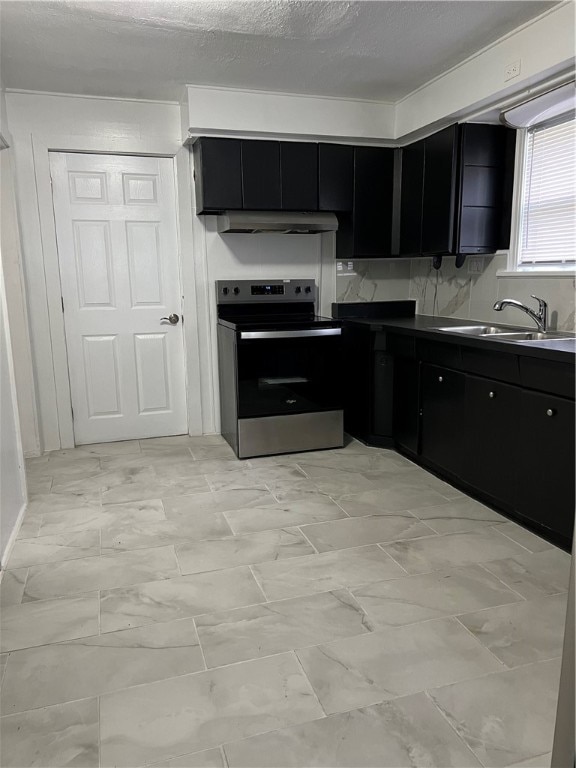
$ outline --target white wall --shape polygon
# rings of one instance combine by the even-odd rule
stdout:
[[[382,140],[392,138],[394,134],[394,105],[382,102],[297,95],[235,89],[195,86],[187,86],[188,119],[185,128],[194,135],[241,133],[245,135],[255,134],[260,135],[266,134],[282,136],[296,135],[311,138],[344,139],[357,142]]]
[[[13,361],[24,455],[36,455],[39,451],[36,402],[33,381],[32,357],[20,241],[20,234],[16,201],[13,149],[9,147],[0,154],[1,171],[0,176],[0,227],[2,235],[2,266],[5,283],[5,294],[8,316],[10,320],[12,343],[14,357]],[[8,125],[4,91],[0,89],[0,132],[10,146],[13,142]]]
[[[10,307],[14,315],[10,317],[13,325],[24,321],[19,268],[20,260],[18,224],[16,217],[11,159],[11,148],[0,150],[0,184],[2,203],[0,210],[0,382],[0,562],[4,563],[8,548],[11,544],[26,503],[26,488],[24,472],[24,460],[20,435],[20,426],[14,361],[15,341],[23,345],[25,336],[21,333],[11,333],[7,293],[12,292]],[[6,121],[2,92],[2,103],[0,129],[3,141],[9,144],[11,140]],[[20,348],[20,362],[25,362],[27,349]]]
[[[435,125],[454,122],[498,101],[524,91],[557,73],[573,69],[575,58],[575,6],[573,2],[566,2],[519,28],[459,65],[421,87],[396,104],[394,137],[401,138]],[[521,65],[520,76],[510,81],[505,81],[505,72],[508,65],[519,60]]]
[[[193,86],[187,87],[185,104],[104,99],[10,92],[7,97],[8,113],[14,142],[38,414],[37,429],[30,419],[25,426],[25,442],[49,450],[70,444],[73,438],[65,360],[65,343],[59,295],[58,263],[51,207],[48,150],[170,154],[176,157],[179,204],[179,224],[185,306],[190,414],[189,427],[191,434],[218,429],[216,377],[214,281],[220,277],[313,276],[320,282],[322,311],[326,313],[336,293],[333,236],[217,236],[211,218],[193,216],[194,196],[191,186],[192,156],[182,145],[190,128],[203,134],[270,135],[391,143],[399,137],[430,130],[430,126],[467,116],[513,93],[522,92],[544,77],[573,65],[574,41],[573,4],[568,3],[555,8],[394,105],[369,102]],[[408,295],[415,293],[417,284],[428,284],[430,278],[418,275],[419,264],[413,265],[406,280],[406,266],[372,277],[368,266],[366,270],[375,295],[382,291],[400,295],[406,282]],[[522,64],[521,76],[510,84],[503,82],[503,67],[520,57]],[[542,286],[548,294],[565,295],[565,283]],[[496,282],[488,287],[488,278],[484,279],[486,295],[495,293]],[[32,387],[29,374],[21,377],[30,392]],[[469,312],[477,312],[475,301],[468,300]],[[339,279],[339,296],[347,290]],[[558,310],[558,317],[565,315],[565,303]],[[449,277],[451,286],[460,278]],[[519,282],[509,290],[521,290]],[[569,316],[560,321],[569,326]]]
[[[537,308],[531,294],[539,295],[548,302],[550,327],[562,331],[576,331],[575,314],[576,281],[573,275],[562,277],[539,277],[533,276],[511,277],[498,277],[497,272],[506,270],[508,257],[505,251],[492,256],[479,257],[483,267],[479,274],[469,272],[470,257],[461,269],[455,268],[455,257],[444,257],[440,271],[434,270],[430,258],[354,262],[353,270],[338,273],[336,293],[338,301],[356,302],[413,299],[417,300],[417,311],[421,314],[460,318],[530,327],[532,323],[526,315],[516,310],[507,309],[497,314],[492,308],[497,299],[514,298]]]
[[[18,422],[18,411],[12,359],[12,346],[9,332],[3,279],[0,272],[0,446],[0,564],[4,563],[7,557],[7,551],[23,514],[26,500],[26,489],[24,475],[24,462]]]
[[[63,433],[58,419],[66,408],[66,397],[59,393],[67,388],[64,336],[60,302],[57,252],[53,228],[50,182],[48,171],[48,149],[176,155],[179,230],[183,281],[190,433],[213,432],[219,429],[217,385],[214,284],[216,279],[232,277],[312,277],[327,287],[322,293],[323,310],[328,312],[334,296],[333,235],[285,236],[217,235],[213,217],[195,217],[192,182],[193,154],[182,145],[180,108],[177,104],[95,99],[39,94],[8,93],[8,111],[16,152],[26,280],[30,304],[30,320],[39,415],[39,439],[44,451],[71,444],[72,432]],[[188,113],[184,107],[181,121],[186,125]],[[60,339],[60,348],[53,347],[55,336]],[[55,358],[65,364],[54,364]]]
[[[161,155],[183,155],[187,179],[177,178],[184,206],[179,209],[180,249],[189,258],[193,247],[190,241],[191,219],[190,196],[185,194],[190,185],[188,174],[188,151],[182,148],[179,105],[166,103],[73,97],[9,92],[6,97],[9,122],[14,143],[24,267],[28,300],[36,394],[38,406],[38,426],[36,435],[25,434],[27,441],[37,440],[42,450],[52,450],[71,444],[71,419],[66,395],[67,381],[64,334],[60,303],[58,265],[52,210],[48,157],[48,150],[108,152]],[[197,375],[194,365],[197,344],[194,324],[190,323],[186,335],[189,363],[188,376],[194,405]],[[69,419],[69,429],[62,434],[59,422],[59,411]],[[190,270],[183,268],[184,280],[190,280]],[[189,297],[193,294],[193,289],[186,292]]]

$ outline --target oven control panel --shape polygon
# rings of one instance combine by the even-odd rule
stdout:
[[[217,304],[234,303],[289,302],[316,302],[316,285],[313,279],[288,279],[286,280],[259,281],[243,280],[228,281],[226,280],[216,281],[217,297]]]

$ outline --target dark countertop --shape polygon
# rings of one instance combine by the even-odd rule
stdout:
[[[544,342],[536,341],[513,342],[498,338],[498,335],[483,337],[470,336],[465,334],[436,330],[440,327],[475,326],[486,325],[501,325],[497,323],[485,322],[425,315],[417,315],[413,317],[353,318],[343,319],[343,323],[366,326],[373,332],[386,331],[428,338],[436,341],[460,345],[477,347],[524,356],[572,363],[576,362],[576,337],[569,337]],[[538,330],[534,328],[509,327],[511,331]]]

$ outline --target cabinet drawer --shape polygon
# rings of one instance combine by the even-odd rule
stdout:
[[[575,368],[573,364],[528,357],[519,357],[520,380],[522,385],[530,389],[534,389],[568,398],[574,400],[575,388]]]
[[[473,347],[462,347],[462,367],[467,372],[477,374],[484,377],[511,383],[519,383],[518,359],[516,355],[503,352],[495,351]]]
[[[460,347],[456,344],[449,344],[423,339],[418,339],[416,345],[417,355],[421,361],[453,368],[461,368],[461,352]]]

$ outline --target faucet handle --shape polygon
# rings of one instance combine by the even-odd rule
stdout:
[[[539,307],[540,311],[541,311],[548,306],[546,301],[543,299],[533,294],[531,294],[531,298],[535,299],[539,303]]]

